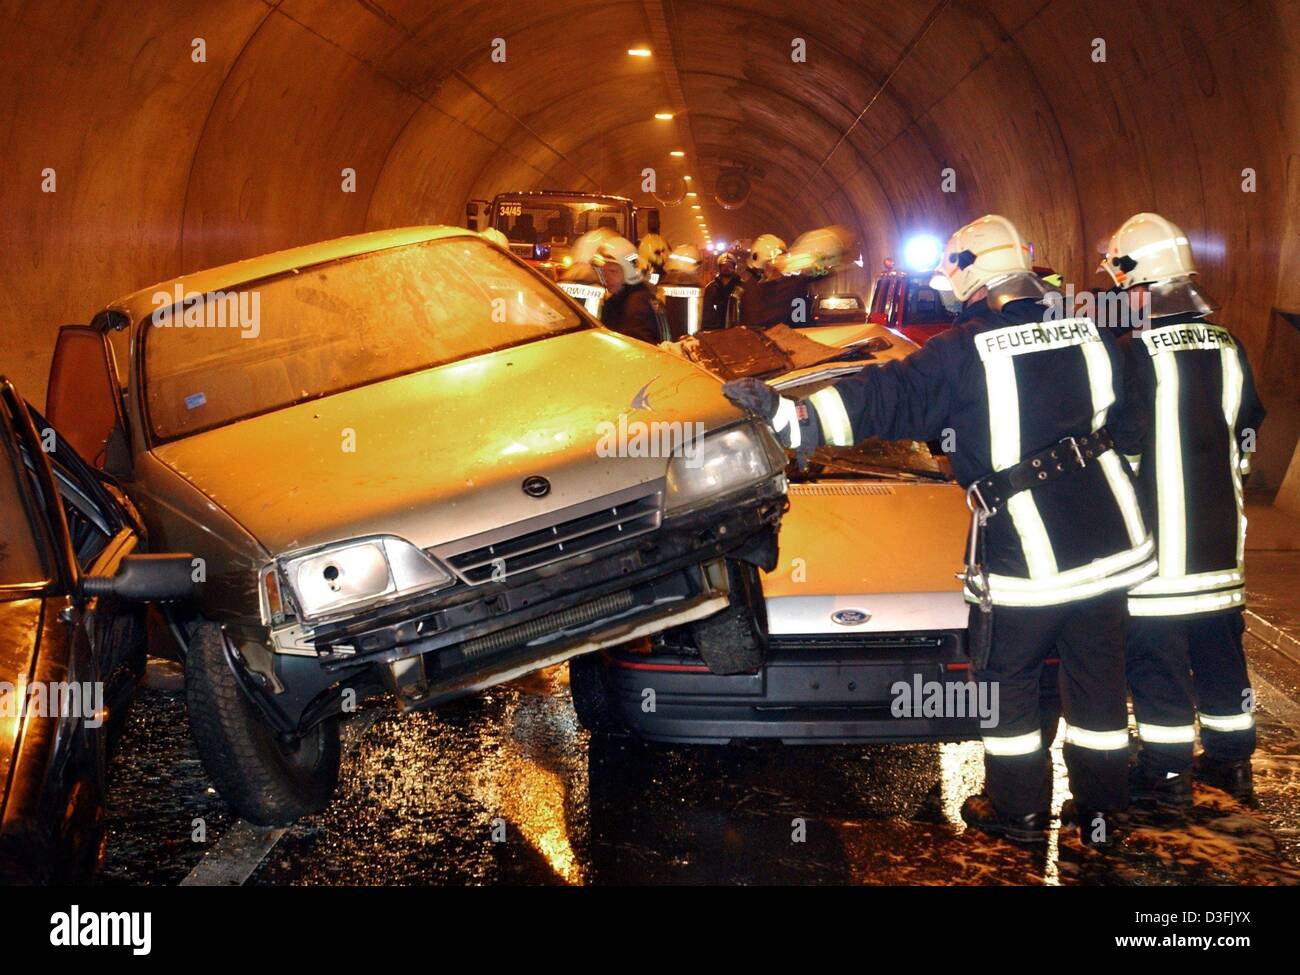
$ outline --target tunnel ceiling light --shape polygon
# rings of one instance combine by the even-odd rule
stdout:
[[[672,112],[659,112],[654,114],[654,118],[658,120],[671,120],[675,117]]]
[[[685,195],[689,198],[697,198],[698,194],[694,191],[690,191]]]
[[[691,209],[695,210],[699,210],[701,209],[701,205],[699,204],[691,204]]]
[[[669,154],[675,158],[683,158],[685,154],[683,150],[671,150]]]
[[[920,272],[934,270],[939,263],[943,246],[937,238],[929,234],[918,234],[906,240],[903,250],[903,260],[906,267],[910,270]]]
[[[692,180],[692,176],[690,175],[686,175],[685,174],[684,179],[686,182],[690,182]]]
[[[653,52],[647,47],[635,47],[627,49],[627,53],[629,56],[649,58]]]

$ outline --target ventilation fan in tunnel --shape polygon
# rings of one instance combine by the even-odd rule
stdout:
[[[745,203],[751,191],[751,183],[747,174],[742,170],[735,168],[722,171],[715,182],[715,200],[725,209],[737,209]]]
[[[679,204],[684,200],[687,189],[687,185],[681,176],[664,174],[659,176],[656,181],[656,189],[653,195],[658,202],[665,206],[674,206]]]

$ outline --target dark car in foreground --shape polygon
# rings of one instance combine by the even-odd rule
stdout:
[[[193,587],[190,557],[140,555],[143,532],[134,509],[116,487],[92,469],[18,395],[11,383],[0,377],[0,883],[73,883],[87,879],[97,865],[104,836],[103,807],[108,756],[122,725],[146,659],[145,599],[185,597]]]

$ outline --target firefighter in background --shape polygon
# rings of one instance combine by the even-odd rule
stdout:
[[[661,235],[652,233],[645,236],[641,240],[638,252],[643,274],[647,277],[649,283],[652,287],[657,285],[665,272],[665,266],[670,250],[668,243]]]
[[[785,276],[782,267],[782,259],[786,254],[786,246],[781,239],[771,234],[762,234],[752,243],[747,262],[748,269],[755,280],[744,285],[740,300],[740,324],[762,328],[782,323],[793,324],[806,324],[811,318],[809,289],[807,279],[799,275]]]
[[[1244,624],[1244,543],[1243,482],[1257,429],[1264,416],[1244,349],[1230,332],[1206,319],[1215,306],[1200,288],[1187,237],[1180,228],[1155,213],[1131,216],[1112,236],[1101,267],[1128,298],[1129,317],[1139,324],[1129,340],[1127,396],[1139,406],[1114,427],[1115,441],[1137,471],[1139,493],[1153,522],[1158,574],[1131,590],[1126,657],[1128,676],[1142,748],[1129,783],[1133,799],[1173,811],[1191,807],[1195,718],[1199,718],[1203,754],[1195,769],[1197,777],[1245,801],[1254,798],[1250,759],[1256,744],[1253,700],[1242,643]]]
[[[724,252],[717,257],[717,274],[704,290],[702,302],[701,330],[724,329],[728,323],[728,308],[733,294],[739,288],[738,263],[735,255],[730,252]]]
[[[591,262],[600,281],[608,293],[600,312],[600,321],[606,326],[625,335],[653,344],[668,340],[667,324],[661,307],[646,282],[640,264],[637,248],[624,237],[612,237],[600,242]]]
[[[679,244],[667,257],[664,274],[660,281],[657,296],[665,311],[671,339],[676,340],[686,335],[696,333],[699,329],[702,288],[701,276],[702,262],[700,250],[693,244]]]
[[[1077,823],[1083,843],[1106,846],[1114,839],[1113,815],[1128,806],[1128,739],[1123,644],[1126,590],[1155,573],[1154,543],[1145,525],[1131,473],[1115,450],[1106,423],[1122,409],[1122,357],[1112,337],[1087,318],[1062,318],[1060,296],[1033,272],[1028,245],[1010,220],[990,214],[958,230],[949,240],[940,269],[964,307],[954,326],[905,359],[867,368],[795,403],[753,378],[724,384],[727,398],[766,417],[786,444],[800,451],[825,443],[849,445],[868,437],[929,441],[947,435],[955,445],[948,458],[973,510],[965,576],[973,677],[999,688],[997,724],[983,731],[987,793],[966,799],[961,812],[970,826],[1020,843],[1045,843],[1051,802],[1051,762],[1043,730],[1040,680],[1046,659],[1059,656],[1065,725],[1064,752],[1073,798],[1062,811],[1063,822]]]

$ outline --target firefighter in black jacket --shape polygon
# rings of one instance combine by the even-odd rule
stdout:
[[[1254,798],[1250,758],[1255,746],[1253,700],[1242,643],[1244,602],[1243,554],[1244,548],[1243,480],[1263,412],[1244,349],[1231,333],[1206,319],[1214,306],[1199,286],[1188,239],[1181,229],[1157,214],[1139,213],[1125,222],[1112,238],[1101,267],[1127,296],[1130,315],[1142,326],[1130,338],[1127,379],[1129,399],[1139,406],[1114,427],[1116,442],[1138,473],[1139,493],[1152,520],[1159,571],[1130,592],[1126,664],[1142,748],[1129,783],[1133,799],[1176,811],[1190,807],[1196,718],[1204,752],[1196,771],[1201,778],[1245,801]]]
[[[743,286],[740,299],[739,324],[762,328],[780,324],[805,324],[811,320],[809,284],[807,278],[799,275],[785,275],[780,259],[788,252],[784,242],[773,234],[762,234],[753,243],[747,261],[748,269],[755,280]]]
[[[998,723],[984,732],[986,794],[967,799],[962,815],[971,826],[1021,843],[1045,842],[1052,781],[1048,742],[1040,725],[1040,676],[1047,658],[1060,657],[1065,733],[1064,751],[1073,797],[1062,818],[1078,824],[1083,842],[1102,846],[1113,839],[1111,815],[1127,806],[1128,733],[1122,640],[1126,590],[1154,573],[1153,541],[1146,529],[1131,474],[1109,440],[1107,418],[1122,407],[1122,360],[1111,336],[1089,319],[1064,317],[1060,296],[1033,273],[1028,247],[1009,220],[990,214],[954,233],[940,268],[964,308],[954,327],[903,360],[870,366],[796,404],[755,380],[738,380],[723,386],[729,398],[766,416],[786,443],[800,451],[822,443],[851,444],[868,437],[951,441],[953,473],[967,491],[973,514],[965,574],[973,677],[999,687]]]
[[[735,255],[729,252],[724,252],[717,258],[717,275],[705,288],[702,301],[701,330],[712,330],[725,328],[727,324],[727,313],[732,294],[738,286],[737,261]]]
[[[600,317],[602,324],[625,335],[653,344],[668,340],[668,331],[663,311],[644,279],[644,272],[639,262],[637,248],[623,237],[614,237],[600,243],[591,264],[609,294],[601,308]]]

